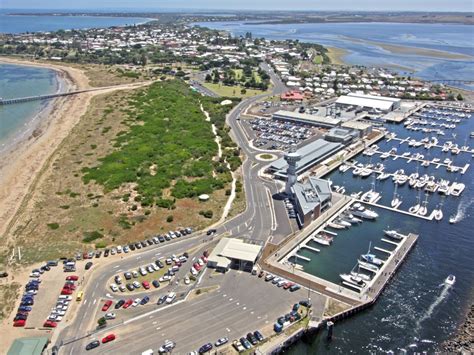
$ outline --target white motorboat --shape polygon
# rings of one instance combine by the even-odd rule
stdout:
[[[419,205],[421,204],[417,204],[409,208],[409,212],[413,214],[416,214],[419,210],[421,206]]]
[[[370,281],[371,279],[371,277],[370,276],[359,272],[360,273],[353,271],[351,271],[350,274],[354,277],[362,279],[364,281]]]
[[[390,176],[390,174],[386,173],[382,173],[377,176],[377,180],[381,180],[380,181],[388,179]]]
[[[371,175],[373,171],[372,170],[367,168],[363,168],[359,173],[359,177],[360,176],[363,178],[365,178]]]
[[[375,273],[379,271],[379,267],[377,267],[377,266],[361,260],[358,260],[358,262],[359,266],[369,270],[375,272]]]
[[[417,214],[421,216],[425,216],[427,213],[427,207],[423,205],[422,204],[418,210]]]
[[[388,152],[384,152],[384,153],[380,155],[381,160],[382,159],[385,159],[389,157],[390,153]]]
[[[375,254],[367,253],[366,254],[362,254],[361,257],[363,260],[374,265],[379,266],[383,265],[383,260],[377,258]]]
[[[343,220],[340,218],[336,218],[334,222],[337,224],[341,225],[345,227],[350,227],[351,225],[351,223]]]
[[[438,221],[442,220],[443,217],[443,213],[441,209],[440,208],[433,210],[434,215],[434,219]]]
[[[332,222],[330,222],[329,221],[328,226],[334,229],[345,229],[346,227],[342,225]]]
[[[404,185],[408,180],[408,176],[406,175],[398,175],[395,180],[395,183],[399,185]]]
[[[386,235],[394,239],[401,240],[404,238],[404,235],[403,235],[399,233],[395,230],[384,230],[385,235]]]
[[[366,219],[372,220],[377,218],[378,216],[378,214],[376,212],[369,209],[365,209],[365,208],[361,206],[361,208],[357,209],[353,209],[352,212],[353,215],[361,218]]]
[[[445,284],[453,286],[456,280],[456,277],[452,274],[448,276],[445,281]]]
[[[465,184],[461,183],[454,182],[451,187],[450,192],[451,195],[456,196],[460,196],[460,195],[464,190],[465,188]]]
[[[445,194],[443,195],[448,195],[449,193],[449,181],[447,180],[441,180],[441,181],[438,188],[438,193]]]
[[[357,167],[355,168],[354,168],[353,172],[353,176],[359,176],[362,170],[362,168]]]
[[[365,282],[362,279],[362,278],[354,276],[350,274],[340,274],[341,279],[344,281],[357,286],[359,287],[363,287],[365,286]]]

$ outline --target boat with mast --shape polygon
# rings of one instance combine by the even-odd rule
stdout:
[[[375,254],[370,253],[371,247],[371,241],[369,244],[369,248],[367,253],[361,255],[362,260],[363,260],[374,265],[379,266],[383,265],[384,261],[376,256]]]
[[[417,201],[416,205],[413,206],[409,208],[409,212],[413,214],[416,214],[420,208],[420,195],[421,191],[419,191],[419,192],[416,199]]]
[[[391,202],[391,207],[394,208],[398,206],[401,202],[401,201],[397,192],[398,184],[395,184],[395,188],[392,201]]]
[[[421,216],[425,216],[427,213],[428,198],[429,194],[427,193],[425,193],[425,197],[424,201],[423,201],[421,206],[418,211],[417,214]]]

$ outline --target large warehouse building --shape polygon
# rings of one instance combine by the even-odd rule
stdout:
[[[330,117],[329,116],[325,117],[314,115],[283,110],[279,110],[272,115],[272,119],[277,120],[293,122],[313,125],[314,126],[326,128],[331,128],[336,126],[340,124],[341,120],[336,118]]]
[[[329,181],[313,177],[309,177],[305,182],[296,182],[292,187],[292,196],[289,196],[293,202],[297,212],[298,220],[301,226],[306,227],[319,216],[326,209],[331,206],[332,193]]]
[[[296,171],[297,176],[302,174],[330,156],[334,154],[343,148],[344,144],[337,142],[329,142],[323,139],[318,139],[298,149],[296,152],[302,158],[297,162]],[[268,167],[268,171],[278,178],[286,180],[288,165],[287,161],[283,157],[276,160]]]
[[[378,110],[382,112],[389,112],[394,110],[400,108],[401,100],[397,98],[369,95],[363,94],[349,93],[351,94],[340,96],[336,101],[336,106],[346,108],[350,106],[355,107],[361,107],[366,110]]]

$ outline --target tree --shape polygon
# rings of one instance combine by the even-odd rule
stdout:
[[[459,101],[465,100],[464,99],[461,93],[458,94],[456,99]]]
[[[211,82],[212,80],[212,76],[209,74],[207,74],[205,78],[206,83],[207,82]]]
[[[106,326],[107,324],[107,320],[103,317],[102,317],[98,319],[97,324],[98,322],[98,327],[102,328]]]

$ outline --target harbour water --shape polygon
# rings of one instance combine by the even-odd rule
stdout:
[[[312,42],[344,49],[348,53],[341,58],[349,64],[357,65],[387,67],[402,72],[414,73],[418,76],[425,79],[474,79],[474,45],[472,39],[474,35],[474,26],[447,24],[409,24],[387,23],[343,23],[321,24],[273,24],[258,25],[247,22],[206,22],[196,24],[205,27],[228,31],[238,36],[251,32],[254,37],[263,37],[277,40],[296,39],[307,42]],[[422,48],[447,52],[453,54],[462,54],[471,57],[461,60],[455,60],[447,58],[440,58],[426,53],[414,54],[399,53],[382,47],[382,45],[391,45]],[[462,86],[467,89],[473,89],[473,86]]]
[[[334,239],[332,246],[326,247],[319,245],[320,253],[315,253],[302,249],[298,254],[312,258],[310,263],[300,261],[306,271],[340,284],[339,274],[349,272],[355,264],[359,255],[366,252],[371,241],[373,251],[377,256],[387,258],[385,254],[373,249],[376,246],[390,250],[394,248],[382,241],[384,229],[395,229],[404,234],[411,232],[420,235],[417,244],[374,307],[336,325],[332,343],[327,343],[324,331],[310,344],[300,343],[290,350],[290,354],[336,353],[340,354],[355,353],[385,353],[389,351],[400,353],[405,350],[409,353],[427,351],[432,354],[440,343],[449,337],[463,319],[464,312],[472,301],[474,273],[472,258],[474,251],[473,229],[474,197],[472,190],[474,175],[472,167],[464,174],[447,172],[445,167],[418,167],[419,174],[427,174],[466,184],[466,188],[460,196],[443,196],[436,192],[429,195],[428,214],[443,200],[444,219],[439,222],[424,220],[369,206],[380,215],[375,221],[365,221],[346,230],[334,230],[338,234]],[[389,142],[383,140],[378,143],[380,151],[387,151],[396,146],[399,155],[406,151],[423,153],[426,159],[441,158],[441,162],[448,157],[460,166],[473,161],[470,153],[453,154],[441,152],[440,148],[427,149],[410,147],[393,140]],[[325,177],[332,180],[334,185],[345,186],[346,194],[369,190],[373,181],[372,177],[365,178],[353,177],[352,170],[342,173],[337,170]],[[365,156],[361,154],[354,159],[364,164],[381,162],[385,164],[385,171],[392,173],[399,169],[404,169],[407,175],[417,171],[417,162],[408,162],[404,159],[381,159],[379,155]],[[442,138],[438,137],[441,145],[448,140],[474,148],[474,139],[468,137],[474,126],[474,120],[463,118],[461,123]],[[375,190],[383,195],[378,204],[389,206],[396,186],[390,178],[383,181],[376,181]],[[416,204],[417,190],[410,188],[407,183],[397,189],[402,201],[400,208],[406,210]],[[433,134],[409,131],[402,125],[388,124],[387,128],[402,138],[410,137],[420,140]],[[456,274],[456,283],[451,288],[442,283],[449,274]],[[458,224],[448,224],[449,216],[458,215]],[[421,193],[422,200],[426,197]]]
[[[149,19],[132,17],[117,17],[95,16],[48,16],[44,15],[40,16],[31,15],[25,16],[11,16],[10,13],[22,13],[26,10],[0,10],[0,33],[20,33],[27,32],[52,31],[74,29],[101,28],[117,26],[140,24],[149,21]],[[34,10],[28,10],[28,13],[32,13]]]
[[[4,64],[0,63],[0,97],[5,98],[12,98],[54,93],[60,90],[62,83],[55,71],[51,69],[19,65]],[[48,102],[34,101],[17,104],[0,106],[0,153],[19,140],[26,138],[34,128],[39,118],[39,113],[47,108]]]

